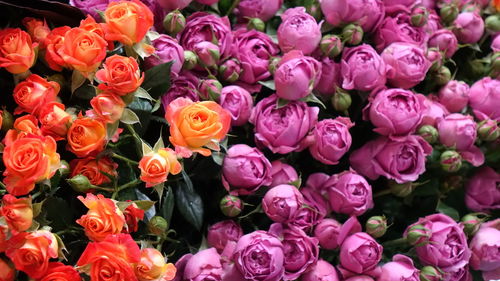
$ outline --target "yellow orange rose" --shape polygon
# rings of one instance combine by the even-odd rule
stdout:
[[[170,103],[167,107],[165,117],[170,126],[170,141],[175,147],[176,153],[186,158],[191,156],[193,152],[197,152],[205,156],[211,155],[211,151],[208,148],[215,150],[219,150],[218,142],[224,138],[229,130],[231,119],[230,114],[218,104],[212,101],[194,102],[186,98],[178,98]]]
[[[66,64],[81,72],[83,75],[88,76],[89,74],[97,69],[106,56],[107,42],[102,37],[95,33],[86,30],[82,28],[73,28],[65,33],[63,45],[60,50],[60,55]]]
[[[124,102],[120,97],[116,95],[111,92],[103,92],[91,99],[90,103],[93,109],[93,111],[96,115],[98,119],[105,123],[114,123],[120,119],[126,106]]]
[[[72,119],[71,115],[65,111],[65,107],[64,104],[57,102],[50,102],[42,106],[39,113],[39,120],[41,124],[41,130],[44,135],[48,135],[53,137],[56,141],[59,140],[65,139]]]
[[[150,187],[164,182],[166,181],[169,173],[174,175],[180,173],[182,169],[181,165],[177,159],[173,150],[168,148],[163,148],[158,150],[158,152],[153,152],[143,156],[139,163],[139,167],[141,171],[140,179],[146,183],[146,187]]]
[[[50,68],[56,71],[62,71],[62,68],[70,68],[70,66],[65,62],[61,56],[62,54],[62,48],[64,44],[65,36],[66,32],[68,32],[71,28],[68,26],[58,27],[53,29],[48,35],[45,39],[43,44],[43,48],[45,51],[45,60]]]
[[[28,71],[35,62],[36,57],[35,50],[37,43],[32,43],[30,35],[26,32],[18,28],[7,28],[0,31],[0,67],[4,67],[9,73],[18,74]]]
[[[176,269],[174,265],[170,263],[166,264],[164,256],[157,250],[152,248],[145,248],[141,250],[140,261],[135,268],[135,273],[139,281],[144,281],[159,280],[166,281],[171,280],[175,277]]]
[[[9,194],[5,194],[2,199],[2,207],[0,208],[0,212],[5,218],[8,225],[11,230],[19,232],[25,231],[31,227],[33,219],[33,212],[31,198],[17,198]]]
[[[18,114],[25,112],[38,116],[39,110],[44,104],[55,101],[60,89],[60,85],[56,82],[47,80],[35,74],[31,74],[27,79],[16,85],[13,95],[14,99],[18,106],[13,113]]]
[[[67,134],[68,150],[72,152],[79,157],[85,157],[96,154],[103,150],[106,142],[106,129],[104,125],[101,121],[81,116],[72,122]]]
[[[88,238],[94,241],[103,241],[108,235],[121,233],[125,223],[125,219],[123,214],[112,199],[106,198],[101,194],[95,195],[88,193],[85,198],[78,196],[78,199],[89,209],[87,213],[80,218],[76,222],[83,227]]]
[[[44,41],[47,36],[51,31],[47,24],[45,20],[42,20],[29,17],[27,17],[22,20],[23,25],[27,28],[28,34],[29,34],[34,42],[40,43],[41,48],[42,47]]]
[[[135,91],[142,83],[144,79],[144,75],[141,76],[141,73],[137,61],[131,57],[125,57],[117,55],[112,56],[107,58],[104,64],[104,68],[96,72],[96,76],[102,83],[98,85],[98,89],[111,91],[122,96]]]
[[[111,2],[105,11],[106,31],[106,39],[112,41],[118,41],[126,45],[132,45],[141,41],[152,26],[153,26],[154,20],[153,14],[148,7],[138,0],[134,0],[132,1],[123,1]]]
[[[98,158],[92,157],[81,159],[75,159],[70,162],[71,170],[71,177],[73,177],[80,174],[86,176],[91,184],[98,186],[111,182],[110,178],[103,173],[105,173],[112,176],[117,177],[117,171],[118,165],[109,158],[105,157]]]

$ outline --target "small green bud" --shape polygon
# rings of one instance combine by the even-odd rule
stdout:
[[[333,95],[331,100],[332,104],[332,105],[336,111],[345,113],[346,112],[347,112],[350,107],[352,103],[352,99],[349,93],[347,93],[344,91],[338,88],[334,95]]]
[[[431,144],[435,143],[438,139],[438,132],[436,128],[431,125],[424,125],[418,129],[418,134],[423,138],[429,143]]]
[[[449,68],[445,66],[441,66],[437,71],[437,72],[435,75],[435,83],[441,86],[447,84],[451,79],[451,72]]]
[[[80,174],[68,179],[67,180],[68,184],[72,187],[71,188],[77,192],[81,192],[84,193],[94,188],[94,187],[90,182],[86,176]]]
[[[151,218],[147,225],[149,232],[155,235],[161,236],[162,235],[167,231],[168,227],[168,223],[163,217],[157,216],[155,216]]]
[[[448,24],[454,21],[457,17],[459,13],[459,10],[457,6],[453,4],[449,4],[444,6],[440,9],[440,16],[444,23]]]
[[[452,173],[452,172],[456,172],[461,169],[462,163],[462,159],[461,155],[457,152],[452,150],[447,150],[442,153],[440,157],[440,162],[441,166],[444,171]]]
[[[225,195],[220,202],[220,208],[223,214],[229,217],[234,217],[239,215],[243,209],[243,203],[241,199],[235,196],[229,195]]]
[[[407,240],[410,244],[415,246],[427,242],[429,238],[431,235],[431,230],[428,229],[423,226],[418,224],[411,227],[408,231],[406,237]]]
[[[261,32],[265,32],[265,28],[266,28],[264,21],[258,18],[252,18],[248,21],[247,25],[247,29],[250,30],[256,30]]]
[[[387,226],[387,219],[383,216],[373,216],[368,219],[366,223],[366,232],[372,236],[372,237],[377,238],[382,237],[386,232],[388,227]]]
[[[415,188],[415,185],[411,182],[401,183],[401,184],[391,180],[389,183],[389,187],[393,195],[399,197],[405,197],[411,194]]]
[[[420,274],[420,281],[439,281],[443,280],[444,277],[441,271],[437,268],[430,266],[425,266],[421,269]]]
[[[184,61],[183,68],[187,70],[191,70],[192,69],[197,65],[198,59],[197,55],[194,52],[186,50],[185,52],[184,50]]]
[[[169,35],[174,36],[180,32],[184,29],[186,24],[186,20],[182,13],[178,10],[176,10],[167,14],[164,18],[163,22],[163,26],[165,30]]]
[[[342,52],[343,46],[341,39],[338,36],[334,35],[325,35],[322,39],[320,43],[320,48],[323,54],[328,57],[333,58],[337,56]]]
[[[343,41],[350,45],[356,45],[360,44],[363,38],[364,32],[361,26],[353,24],[349,24],[343,28],[342,35]]]
[[[2,110],[0,110],[1,114],[1,125],[0,129],[5,132],[12,128],[14,123],[14,119],[11,113],[4,109]]]
[[[491,119],[487,119],[479,123],[477,128],[478,136],[481,140],[485,141],[492,142],[496,140],[500,137],[500,129],[497,121]]]
[[[486,29],[492,32],[496,32],[500,31],[500,15],[498,14],[493,14],[495,15],[488,16],[485,20],[485,25]]]

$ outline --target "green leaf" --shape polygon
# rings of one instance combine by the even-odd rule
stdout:
[[[217,5],[221,15],[222,15],[226,14],[227,10],[228,12],[233,2],[237,0],[220,0]]]
[[[150,102],[150,101],[140,98],[135,97],[133,101],[128,105],[128,109],[129,108],[135,112],[139,118],[141,123],[141,126],[137,125],[134,126],[134,128],[138,134],[142,136],[142,135],[146,130],[147,129],[152,116],[152,108],[153,108]]]
[[[159,199],[160,197],[160,202],[161,204],[161,199],[163,194],[164,188],[164,183],[159,183],[161,184],[158,184],[154,186],[153,187],[153,188],[158,194]]]
[[[142,98],[146,99],[150,101],[154,101],[153,97],[151,97],[151,96],[146,90],[141,87],[140,87],[134,92],[134,96],[140,98]]]
[[[145,73],[145,79],[141,87],[147,90],[152,97],[156,99],[162,95],[169,89],[170,85],[170,71],[172,62],[168,62],[166,63],[157,65],[149,69]]]
[[[139,206],[139,208],[143,209],[145,212],[145,220],[148,221],[153,217],[156,216],[156,209],[153,207],[151,207],[147,209],[145,209]],[[135,192],[140,202],[141,201],[153,202],[153,206],[155,202],[151,200],[148,196],[141,192],[137,189],[135,189]]]
[[[135,112],[128,108],[125,108],[125,109],[120,119],[120,121],[126,124],[131,124],[140,123],[140,119],[139,118]]]
[[[203,222],[203,202],[200,196],[196,193],[192,187],[190,179],[188,182],[184,181],[179,184],[175,190],[176,206],[183,217],[192,225],[198,230],[202,230],[201,229]]]
[[[274,80],[270,80],[268,81],[259,81],[258,83],[274,91],[276,90],[275,84]]]
[[[38,203],[34,203],[32,204],[33,218],[36,218],[41,213],[43,204],[45,200],[43,201]]]
[[[225,154],[219,151],[214,151],[212,154],[212,158],[217,165],[221,166],[223,163],[223,159],[224,161]]]
[[[174,201],[174,196],[172,188],[169,185],[166,189],[165,195],[163,201],[163,205],[161,206],[160,213],[163,218],[166,219],[169,224],[172,217],[173,209],[175,204]]]
[[[287,106],[290,101],[285,99],[279,98],[278,97],[276,105],[277,109]]]
[[[106,132],[107,140],[111,140],[116,133],[117,130],[119,126],[119,121],[117,121],[113,123],[108,123],[106,127]]]
[[[165,148],[164,142],[161,135],[161,131],[160,130],[160,134],[159,138],[155,144],[153,148],[153,149],[156,153],[159,149]]]
[[[93,86],[89,84],[85,84],[80,87],[76,89],[74,93],[73,93],[75,97],[86,100],[90,100],[94,97],[96,96],[96,88]]]
[[[446,215],[447,215],[456,221],[458,221],[460,218],[458,211],[451,207],[447,205],[443,202],[439,200],[436,208],[436,212],[437,211]]]
[[[43,211],[46,216],[46,220],[50,221],[50,225],[53,229],[54,233],[55,232],[66,229],[70,224],[74,223],[73,214],[73,209],[68,204],[67,200],[59,197],[50,197],[45,200],[44,205]]]
[[[85,82],[87,79],[81,72],[75,69],[74,71],[73,69],[71,80],[71,93],[75,93],[76,89],[80,88]]]
[[[131,201],[117,202],[117,205],[120,210],[123,211],[129,206],[133,204],[134,203],[138,206],[136,207],[142,210],[145,211],[149,210],[153,205],[154,207],[155,202],[150,200],[137,200],[135,201]]]
[[[146,155],[153,152],[153,150],[150,146],[150,145],[145,142],[143,141],[145,140],[141,140],[142,142],[142,154],[145,155]]]
[[[302,99],[301,100],[305,102],[309,102],[321,105],[324,108],[322,109],[326,109],[326,107],[324,103],[315,95],[313,93],[309,94],[309,95]]]

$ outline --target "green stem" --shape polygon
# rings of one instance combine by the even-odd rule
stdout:
[[[4,190],[6,190],[6,188],[5,184],[1,181],[0,182],[0,188]]]
[[[389,247],[396,247],[405,246],[409,246],[409,245],[406,238],[403,237],[398,239],[392,240],[382,243],[382,245],[384,248]]]
[[[138,135],[133,127],[133,125],[129,124],[125,124],[125,126],[130,133],[134,138],[138,155],[142,157],[142,140],[140,136]]]
[[[392,193],[390,189],[385,189],[387,190],[383,190],[378,192],[373,195],[373,198],[375,198],[390,194]]]
[[[119,192],[128,188],[134,187],[138,185],[142,181],[139,179],[135,179],[135,180],[128,183],[122,185],[116,188],[112,195],[111,199],[115,199]]]
[[[130,164],[137,166],[139,163],[136,161],[130,159],[121,155],[114,153],[113,152],[112,157],[123,161]]]
[[[98,190],[109,192],[113,192],[115,190],[112,188],[107,188],[93,185],[92,188]]]
[[[228,11],[226,12],[226,16],[229,16],[232,12],[237,6],[239,4],[240,0],[235,0],[232,4]]]
[[[245,215],[239,217],[240,220],[246,218],[255,213],[258,213],[262,211],[262,206],[260,203],[256,208]]]

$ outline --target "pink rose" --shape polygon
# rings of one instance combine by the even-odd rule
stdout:
[[[463,108],[467,106],[469,99],[469,94],[470,88],[464,81],[451,80],[444,86],[440,89],[439,94],[439,99],[440,103],[446,107],[450,112],[461,112]]]
[[[369,184],[363,177],[356,173],[351,171],[346,171],[339,174],[333,175],[327,183],[325,183],[332,187],[329,190],[329,196],[330,206],[334,212],[345,214],[352,216],[358,216],[364,213],[369,209],[373,208],[372,188]]]
[[[195,0],[196,2],[206,5],[212,5],[218,2],[220,0]]]
[[[365,120],[370,120],[375,127],[374,131],[382,135],[391,136],[401,136],[408,135],[414,132],[421,121],[423,117],[423,113],[425,109],[425,96],[413,93],[412,91],[394,88],[380,91],[376,95],[370,102],[368,106],[363,110]]]
[[[495,36],[491,44],[491,49],[495,52],[500,52],[500,35],[496,35],[498,36]]]
[[[222,167],[222,182],[224,186],[231,194],[238,195],[245,195],[252,194],[263,185],[267,186],[272,182],[271,171],[271,164],[261,151],[244,144],[238,144],[230,147],[224,159]]]
[[[340,264],[344,270],[346,270],[356,274],[361,274],[369,272],[373,270],[381,260],[383,249],[383,247],[376,242],[371,236],[363,232],[360,232],[353,234],[346,239],[341,246],[340,253]]]
[[[474,236],[470,243],[472,254],[470,261],[470,265],[474,270],[489,271],[496,271],[500,270],[500,219],[496,219],[496,220],[482,225],[478,232]],[[488,280],[486,277],[484,280]]]
[[[178,9],[183,9],[189,5],[192,1],[193,0],[157,0],[161,7],[162,7],[166,10],[171,11]]]
[[[321,76],[315,88],[320,94],[329,96],[333,95],[336,91],[336,87],[341,85],[340,78],[340,64],[336,63],[331,59],[327,57],[323,57],[321,60],[322,67],[321,68]]]
[[[480,120],[491,119],[495,120],[500,123],[500,108],[496,105],[500,104],[500,80],[489,78],[491,77],[486,77],[473,84],[470,90],[469,97],[469,104],[473,111],[475,116]]]
[[[220,253],[223,251],[229,241],[232,241],[236,243],[243,234],[243,231],[240,225],[236,223],[232,220],[224,220],[226,221],[221,221],[213,225],[208,228],[207,240],[208,244],[216,249]]]
[[[343,155],[348,152],[351,146],[352,139],[349,130],[354,125],[349,118],[343,117],[338,117],[334,119],[325,119],[317,123],[310,136],[312,144],[308,147],[311,154],[316,160],[328,165],[336,165]]]
[[[264,211],[269,218],[275,222],[290,222],[294,217],[296,212],[302,207],[304,200],[303,196],[295,186],[283,184],[284,185],[279,185],[272,188],[267,192],[262,200],[262,207]]]
[[[394,180],[399,183],[404,183],[410,181],[415,181],[425,170],[425,166],[426,156],[432,152],[432,147],[423,139],[419,136],[411,135],[404,138],[392,139],[385,137],[380,137],[374,140],[368,142],[362,147],[351,154],[350,159],[350,163],[354,169],[363,175],[373,180],[377,178],[381,175]]]
[[[294,50],[300,50],[306,55],[310,54],[317,48],[322,37],[320,27],[317,23],[314,17],[306,13],[305,7],[288,8],[281,16],[282,21],[277,31],[277,36],[280,48],[285,53]]]
[[[150,56],[145,59],[145,64],[146,68],[150,68],[157,65],[171,61],[174,61],[171,67],[171,71],[178,74],[181,70],[184,62],[184,51],[182,47],[178,44],[177,40],[165,34],[161,34],[158,38],[152,41],[152,44],[155,49],[155,55]]]
[[[199,97],[198,93],[197,88],[198,81],[196,77],[183,75],[177,76],[173,75],[171,86],[167,92],[162,96],[162,104],[165,110],[170,103],[174,100],[181,97],[189,99],[193,101],[199,101]]]
[[[458,49],[458,42],[457,38],[454,33],[447,29],[441,29],[436,32],[431,34],[428,43],[428,47],[432,48],[436,48],[445,53],[447,58],[451,58]]]
[[[325,218],[319,222],[316,226],[314,230],[314,235],[319,241],[319,243],[323,249],[333,250],[339,247],[339,244],[337,240],[342,226],[343,225],[334,219],[329,218]]]
[[[435,126],[436,122],[439,118],[443,118],[450,113],[449,112],[444,105],[438,102],[438,98],[434,95],[428,95],[425,100],[424,102],[425,108],[422,113],[423,118],[422,119],[422,123],[421,121],[420,126],[426,125],[430,125]]]
[[[255,125],[255,140],[257,144],[267,147],[274,153],[285,154],[294,151],[299,151],[305,148],[303,141],[309,132],[316,124],[319,110],[319,107],[309,107],[305,102],[299,101],[292,101],[283,107],[277,108],[276,104],[278,98],[275,94],[263,99],[254,107],[249,122]]]
[[[297,100],[305,97],[311,93],[313,89],[317,84],[321,76],[321,71],[322,65],[318,61],[311,57],[305,56],[299,51],[294,50],[284,55],[280,62],[274,75],[277,96],[283,99],[290,100]]]
[[[279,160],[274,160],[276,161],[271,162],[272,167],[271,170],[272,183],[268,186],[272,187],[283,184],[289,184],[298,180],[298,175],[296,171],[292,166],[285,163]]]
[[[234,33],[233,54],[240,62],[243,70],[239,79],[246,83],[253,84],[265,80],[271,76],[269,70],[269,60],[274,56],[278,55],[279,51],[278,47],[267,34],[254,30],[247,31],[247,30],[243,28],[235,31]],[[244,2],[251,2],[249,1],[241,1],[240,4]]]
[[[469,180],[467,184],[465,199],[465,203],[469,209],[478,212],[488,212],[492,210],[500,209],[500,192],[497,190],[500,183],[500,173],[498,173],[493,169],[489,167],[483,167],[475,173]]]
[[[328,23],[334,26],[340,26],[349,23],[356,23],[360,24],[365,32],[369,32],[376,28],[385,15],[385,11],[383,1],[379,0],[370,0],[366,1],[362,0],[322,0],[320,2],[322,11]]]
[[[386,64],[374,49],[369,45],[364,44],[351,48],[347,48],[343,51],[341,63],[341,73],[343,81],[342,88],[349,90],[353,89],[363,91],[370,91],[378,87],[386,85]]]
[[[300,189],[304,199],[304,204],[298,209],[293,218],[289,224],[305,231],[308,231],[322,219],[326,216],[329,211],[328,204],[321,194],[316,190],[309,187],[305,187]]]
[[[384,281],[402,281],[400,280],[409,281],[420,281],[419,274],[419,270],[415,268],[414,264],[412,259],[408,257],[403,255],[398,254],[393,257],[392,262],[384,264],[381,268],[381,273],[377,280]]]
[[[360,275],[358,276],[354,276],[346,279],[343,281],[374,281],[374,279],[372,277],[364,275]]]
[[[321,259],[320,258],[315,265],[311,266],[310,270],[303,274],[301,278],[302,281],[338,281],[340,280],[338,276],[337,272],[334,266],[333,266],[327,262]]]
[[[210,249],[203,250],[190,257],[185,266],[183,273],[183,280],[188,281],[203,281],[205,280],[222,281],[223,272],[220,256],[215,248],[208,248]]]
[[[241,126],[247,123],[250,117],[253,106],[253,99],[251,95],[248,91],[241,87],[231,85],[233,86],[227,86],[222,89],[219,104],[230,113],[232,119],[231,124],[233,126]]]
[[[329,187],[327,184],[330,177],[329,175],[322,173],[313,173],[308,177],[306,182],[305,187],[311,188],[322,195],[323,197],[327,197],[328,195]]]
[[[394,42],[403,42],[412,43],[423,48],[427,40],[427,35],[423,27],[416,27],[411,24],[411,15],[401,12],[403,13],[399,13],[393,17],[386,17],[378,28],[375,34],[374,40],[376,44],[376,49],[380,51],[384,49],[389,45]]]
[[[382,52],[381,56],[387,67],[387,80],[392,86],[407,89],[415,86],[425,79],[427,72],[431,66],[431,62],[427,58],[423,49],[411,43],[399,42],[395,42],[390,45]]]
[[[431,35],[437,32],[444,27],[442,26],[441,22],[441,19],[434,9],[428,9],[427,12],[429,13],[427,18],[427,22],[424,26],[425,31],[430,35]]]
[[[484,22],[482,18],[478,13],[472,12],[462,12],[457,17],[454,22],[454,26],[453,30],[459,42],[465,44],[472,44],[478,42],[482,36],[484,32]]]
[[[235,12],[239,18],[259,18],[264,21],[267,21],[272,18],[281,7],[283,3],[283,0],[241,0],[239,3]]]

